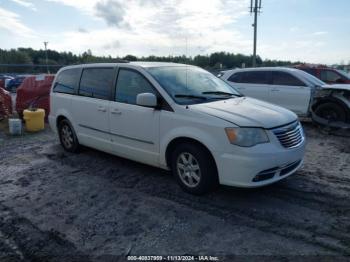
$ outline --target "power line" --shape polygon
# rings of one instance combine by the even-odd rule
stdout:
[[[254,38],[253,57],[253,62],[252,60],[253,67],[256,67],[256,56],[257,38],[257,17],[260,12],[261,12],[262,4],[262,0],[251,0],[250,11],[251,14],[254,13],[254,22],[252,25],[254,28]]]

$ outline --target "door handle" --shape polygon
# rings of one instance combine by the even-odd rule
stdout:
[[[274,88],[272,89],[271,90],[271,91],[276,92],[276,91],[280,91],[280,89]]]
[[[98,106],[98,111],[102,112],[106,112],[107,111],[106,108],[100,106],[99,108]]]
[[[111,114],[117,115],[121,115],[123,113],[117,109],[113,109],[111,112]]]
[[[237,89],[242,90],[246,89],[244,88],[246,87],[237,87]]]

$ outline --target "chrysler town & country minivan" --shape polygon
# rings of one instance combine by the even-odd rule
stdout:
[[[305,146],[305,139],[302,127],[294,113],[284,108],[251,98],[245,97],[222,80],[204,70],[194,66],[170,63],[132,62],[126,63],[91,64],[65,67],[58,72],[53,83],[50,100],[51,108],[49,119],[51,128],[58,133],[63,149],[75,153],[81,144],[122,157],[172,171],[177,181],[184,190],[194,194],[203,194],[219,184],[241,187],[257,187],[273,183],[287,177],[297,171],[302,165]]]

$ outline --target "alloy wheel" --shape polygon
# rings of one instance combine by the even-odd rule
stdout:
[[[182,182],[187,186],[192,188],[197,186],[200,182],[201,178],[201,172],[199,164],[197,160],[192,154],[187,152],[183,152],[178,156],[176,164],[177,170],[177,172]]]

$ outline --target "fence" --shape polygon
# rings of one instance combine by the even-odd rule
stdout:
[[[49,73],[54,74],[61,68],[65,66],[66,65],[44,65],[24,64],[0,64],[0,74],[6,74],[10,75],[21,74],[34,74]]]

